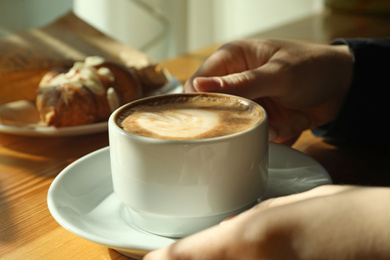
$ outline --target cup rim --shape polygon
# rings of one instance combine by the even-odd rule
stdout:
[[[266,111],[262,106],[254,101],[240,96],[229,94],[222,93],[204,92],[197,92],[193,93],[181,93],[167,94],[155,96],[145,97],[132,101],[123,105],[118,108],[110,115],[109,120],[109,131],[113,126],[117,130],[122,134],[134,139],[138,139],[144,141],[158,142],[165,143],[187,143],[208,142],[221,140],[228,139],[244,134],[248,132],[253,131],[258,127],[266,123],[268,119]],[[128,107],[133,105],[137,103],[141,103],[148,100],[157,99],[161,98],[162,96],[166,97],[185,96],[203,96],[205,95],[229,97],[242,100],[242,101],[253,104],[261,109],[263,116],[264,117],[254,125],[247,129],[239,132],[227,135],[220,136],[208,138],[194,139],[186,139],[182,140],[168,139],[157,138],[138,135],[130,133],[126,131],[116,123],[116,119],[119,114]]]

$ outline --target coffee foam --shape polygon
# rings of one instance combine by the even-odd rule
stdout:
[[[117,123],[126,131],[132,134],[162,139],[179,140],[186,140],[210,138],[232,134],[246,130],[257,124],[262,119],[263,115],[261,109],[250,102],[238,98],[208,94],[203,95],[162,97],[149,100],[136,105],[131,106],[119,114],[117,118]]]
[[[139,117],[133,121],[143,129],[147,129],[155,135],[171,138],[186,139],[203,134],[216,126],[219,122],[219,118],[217,114],[207,111],[191,109],[174,109],[170,110],[167,110],[163,113],[156,114],[148,112],[140,113]]]

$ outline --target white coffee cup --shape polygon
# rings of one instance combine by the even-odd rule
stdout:
[[[111,166],[114,192],[126,208],[130,219],[139,227],[149,232],[160,235],[172,237],[183,237],[219,223],[227,217],[238,214],[256,204],[266,188],[268,172],[268,132],[267,117],[264,109],[255,102],[239,97],[222,94],[204,93],[192,94],[177,94],[141,99],[123,106],[115,111],[109,119],[109,135]],[[202,103],[204,98],[214,100],[225,99],[241,106],[247,106],[254,111],[252,117],[259,117],[255,124],[240,132],[217,137],[188,140],[176,140],[142,136],[125,131],[120,124],[125,124],[120,122],[135,108],[144,105],[154,107],[161,103],[169,103],[173,100],[191,98],[191,103],[193,97],[200,97]],[[227,130],[232,124],[223,124]],[[181,129],[178,133],[186,132]]]

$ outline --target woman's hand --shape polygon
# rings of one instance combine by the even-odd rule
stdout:
[[[322,125],[332,121],[336,118],[347,94],[352,78],[353,58],[347,46],[336,46],[293,42],[250,40],[243,40],[229,43],[223,46],[206,60],[196,73],[185,83],[185,92],[222,92],[241,96],[258,101],[268,112],[270,127],[270,138],[284,141],[295,138],[304,130]]]
[[[193,260],[198,259],[207,260],[232,259],[236,260],[267,259],[274,260],[279,259],[283,260],[306,259],[390,259],[390,248],[388,244],[390,237],[390,188],[366,188],[354,186],[339,186],[331,185],[316,188],[304,193],[268,200],[228,221],[222,224],[183,239],[169,246],[150,253],[143,259],[148,260],[163,260],[180,259]]]

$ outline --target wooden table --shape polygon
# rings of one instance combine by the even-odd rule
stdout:
[[[46,199],[49,186],[53,180],[62,169],[85,154],[108,145],[107,133],[73,137],[28,137],[5,134],[0,134],[0,259],[129,259],[115,251],[100,245],[92,243],[69,232],[63,228],[52,218],[47,207]],[[315,137],[307,130],[293,147],[306,153],[322,164],[329,172],[335,183],[363,184],[372,185],[390,185],[390,173],[387,168],[390,157],[389,148],[353,146],[341,147],[326,143],[320,138]],[[337,37],[381,37],[390,35],[390,17],[369,17],[330,13],[324,12],[266,32],[252,36],[256,38],[279,38],[311,41],[325,43]],[[195,52],[168,60],[161,63],[176,77],[184,82],[218,46],[218,44]]]

